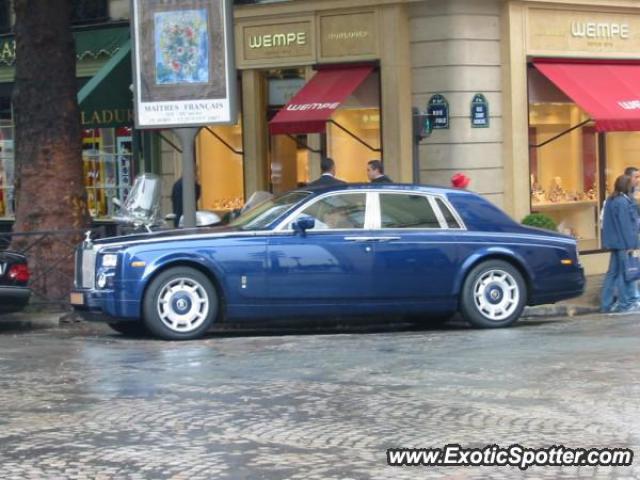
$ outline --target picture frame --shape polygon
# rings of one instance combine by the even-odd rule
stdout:
[[[231,0],[132,0],[132,45],[133,55],[135,123],[137,128],[174,128],[236,123],[237,108]]]

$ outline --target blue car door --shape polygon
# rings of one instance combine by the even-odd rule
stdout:
[[[269,238],[267,256],[267,278],[270,299],[274,302],[292,304],[335,304],[362,301],[372,297],[372,278],[373,244],[368,240],[365,225],[367,193],[362,192],[336,192],[320,198],[297,215],[311,216],[316,224],[303,235],[294,232],[287,226]]]
[[[424,194],[401,192],[381,193],[379,195],[380,228],[376,232],[375,252],[373,265],[374,287],[377,297],[381,301],[421,301],[449,306],[454,300],[452,293],[454,282],[459,266],[459,251],[456,241],[456,229],[448,226],[435,200]]]

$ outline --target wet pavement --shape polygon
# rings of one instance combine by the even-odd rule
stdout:
[[[203,340],[183,343],[125,338],[100,325],[76,325],[43,329],[0,323],[0,479],[363,479],[610,478],[640,478],[640,458],[630,467],[533,467],[524,472],[512,467],[387,467],[385,449],[396,447],[439,447],[452,443],[478,447],[519,443],[526,447],[629,447],[640,453],[640,316],[610,317],[588,316],[562,319],[524,321],[512,329],[478,331],[455,325],[447,328],[379,327],[365,332],[336,330],[298,332],[264,331],[213,333]]]

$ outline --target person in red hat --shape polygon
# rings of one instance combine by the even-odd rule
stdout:
[[[451,183],[454,188],[458,188],[463,189],[467,188],[470,182],[470,178],[465,175],[459,172],[454,174],[451,178]]]

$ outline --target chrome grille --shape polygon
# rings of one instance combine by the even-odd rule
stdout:
[[[76,287],[81,288],[93,289],[95,286],[95,273],[96,251],[91,248],[87,249],[81,246],[76,250],[75,273],[75,283]]]

